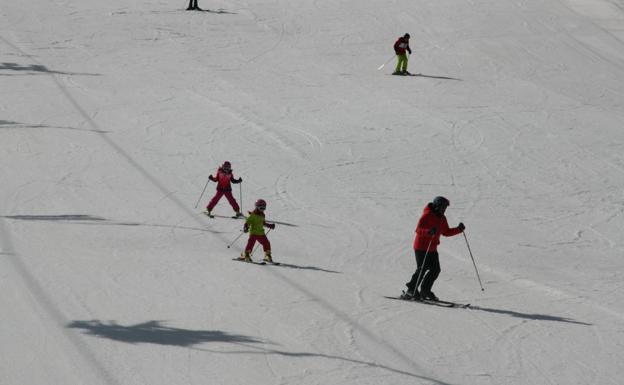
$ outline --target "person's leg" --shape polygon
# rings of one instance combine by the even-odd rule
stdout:
[[[226,191],[224,194],[235,212],[238,214],[240,213],[240,208],[234,197],[232,193],[232,191]]]
[[[264,236],[259,236],[258,240],[261,244],[263,246],[263,250],[265,254],[264,260],[268,262],[272,262],[271,246],[269,241],[265,234]]]
[[[210,201],[207,207],[208,212],[212,211],[223,195],[224,193],[223,191],[217,190],[216,194],[213,197]]]
[[[403,60],[407,59],[405,54],[398,54],[397,57],[397,63],[394,74],[399,74],[401,73],[401,69],[403,65]]]
[[[243,259],[246,261],[251,261],[251,253],[253,249],[253,247],[258,237],[254,235],[250,235],[247,243],[243,253],[239,259]]]
[[[406,284],[408,288],[408,293],[417,293],[418,291],[417,289],[420,283],[418,280],[422,281],[421,271],[423,275],[427,270],[423,271],[423,264],[425,253],[424,251],[415,250],[415,255],[417,266],[416,270],[412,276],[411,281]]]
[[[437,252],[431,252],[427,257],[426,266],[427,272],[422,281],[421,288],[421,293],[425,294],[425,295],[431,292],[431,289],[435,281],[438,277],[441,271],[439,260],[439,256]]]
[[[405,55],[403,55],[403,58],[401,72],[406,73],[407,71],[408,61],[408,57],[405,53]]]

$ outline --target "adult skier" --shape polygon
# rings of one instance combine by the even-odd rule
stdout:
[[[244,215],[240,212],[240,208],[232,194],[231,183],[237,184],[242,182],[242,178],[235,179],[231,168],[231,164],[229,161],[225,161],[221,167],[220,166],[215,176],[209,174],[209,180],[217,183],[216,189],[216,193],[208,204],[205,213],[209,216],[213,218],[212,211],[224,194],[235,212],[235,217],[241,217]]]
[[[394,45],[394,49],[397,56],[397,64],[393,75],[411,75],[407,70],[408,60],[407,51],[411,55],[412,52],[409,46],[409,42],[410,36],[408,32],[403,36],[398,38]]]
[[[264,227],[275,229],[275,224],[266,222],[265,219],[266,201],[262,199],[258,199],[255,203],[255,208],[253,212],[249,212],[249,214],[244,225],[243,230],[245,233],[249,233],[249,238],[244,251],[239,258],[247,262],[252,262],[251,255],[255,242],[257,241],[263,246],[264,254],[265,252],[264,261],[272,264],[271,245],[264,231]]]
[[[440,242],[440,234],[449,237],[462,233],[465,228],[464,224],[460,222],[456,228],[449,228],[447,220],[445,216],[445,211],[450,204],[449,200],[441,196],[437,196],[429,203],[425,207],[422,215],[418,222],[416,229],[416,235],[413,246],[417,262],[417,268],[410,281],[406,284],[408,289],[403,296],[404,299],[414,299],[418,300],[423,299],[438,301],[438,299],[431,289],[441,270],[437,250],[437,246]],[[418,288],[420,285],[420,293]]]

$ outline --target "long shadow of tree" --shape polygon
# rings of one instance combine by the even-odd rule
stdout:
[[[509,315],[514,317],[532,320],[552,321],[569,323],[588,326],[591,326],[592,324],[575,320],[567,317],[563,317],[543,314],[531,313],[523,313],[515,311],[509,310],[489,308],[471,305],[469,309],[499,314]]]
[[[23,129],[24,128],[44,128],[63,129],[70,130],[85,131],[101,133],[109,133],[110,131],[92,129],[75,127],[61,126],[57,126],[37,124],[30,124],[15,122],[14,121],[0,120],[0,128],[3,128],[5,126],[4,128]]]
[[[333,360],[339,360],[381,369],[400,374],[425,380],[438,385],[453,385],[433,378],[386,366],[378,363],[326,354],[306,352],[291,352],[266,348],[267,345],[275,345],[270,342],[252,337],[215,330],[194,330],[175,328],[164,325],[162,321],[154,320],[127,326],[121,325],[113,321],[104,322],[97,320],[80,321],[76,320],[68,324],[68,328],[85,330],[85,334],[132,344],[148,343],[162,345],[188,347],[196,350],[218,354],[250,354],[277,355],[296,358],[315,357]],[[228,351],[214,350],[192,347],[195,345],[209,342],[223,342],[242,346],[246,349]],[[253,344],[262,344],[259,347]]]
[[[215,234],[223,233],[221,231],[209,230],[211,229],[197,227],[176,225],[158,224],[138,222],[126,222],[112,221],[105,218],[83,214],[68,214],[46,215],[34,215],[24,214],[22,215],[12,215],[0,216],[0,218],[3,218],[15,220],[36,221],[48,221],[59,222],[67,224],[95,225],[100,226],[134,226],[157,227],[208,232]]]

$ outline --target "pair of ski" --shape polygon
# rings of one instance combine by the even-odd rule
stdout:
[[[282,263],[278,262],[274,262],[258,261],[245,261],[244,259],[234,258],[232,259],[235,261],[236,261],[248,263],[258,265],[273,265],[278,266]]]
[[[385,298],[398,300],[418,303],[437,306],[451,308],[469,308],[471,304],[465,304],[448,301],[440,300],[418,299],[412,298],[414,297],[409,297],[405,295],[405,290],[402,295],[398,297],[393,297],[385,296]]]
[[[203,214],[209,217],[209,218],[213,218],[217,217],[222,218],[241,219],[245,219],[247,218],[243,215],[226,216],[220,215],[210,214],[209,215],[207,211],[203,211]]]

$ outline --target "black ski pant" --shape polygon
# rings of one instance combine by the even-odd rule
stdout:
[[[435,281],[438,277],[441,271],[439,260],[439,256],[437,252],[428,252],[419,250],[415,250],[415,255],[417,264],[417,268],[411,279],[407,284],[408,290],[413,293],[415,288],[420,287],[420,293],[429,293]],[[420,276],[420,282],[418,280]]]

